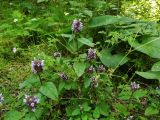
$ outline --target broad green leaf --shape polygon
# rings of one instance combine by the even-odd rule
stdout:
[[[99,106],[96,106],[95,110],[93,112],[93,117],[95,118],[99,118],[100,116],[100,111]]]
[[[109,115],[109,111],[110,109],[108,104],[104,103],[101,103],[97,106],[99,106],[100,114],[105,115],[103,116],[108,116]]]
[[[108,49],[105,49],[100,52],[100,56],[99,57],[101,61],[105,66],[109,67],[113,67],[113,68],[124,64],[130,59],[128,58],[124,55],[122,54],[118,54],[112,55]]]
[[[76,109],[72,112],[72,116],[75,116],[80,114],[80,109],[76,108],[78,109]]]
[[[40,82],[38,76],[37,76],[33,74],[31,75],[25,79],[23,83],[20,84],[20,89],[24,88],[25,87],[29,88],[33,86],[32,85],[38,82]]]
[[[31,113],[27,114],[23,120],[37,120],[35,114]]]
[[[136,21],[134,20],[129,18],[118,16],[104,15],[106,16],[101,16],[95,17],[91,20],[90,25],[90,27],[97,27],[104,26],[108,25],[121,23],[122,24],[130,23]]]
[[[84,62],[83,62],[74,62],[73,67],[75,71],[75,72],[79,78],[85,71],[86,65]]]
[[[130,92],[132,91],[127,90],[129,91],[123,91],[119,93],[118,98],[118,99],[125,100],[129,100],[132,93]]]
[[[7,112],[5,116],[4,120],[21,120],[21,119],[23,116],[21,112],[14,110]]]
[[[152,106],[150,106],[146,108],[145,113],[146,116],[154,115],[159,113],[159,110],[156,108]]]
[[[140,90],[135,91],[133,95],[136,99],[138,99],[146,96],[147,95],[147,91],[145,90],[140,89]]]
[[[51,98],[53,100],[58,101],[58,94],[56,86],[51,82],[48,82],[44,84],[44,86],[43,84],[39,90],[41,93],[49,98]]]
[[[140,72],[136,71],[136,75],[137,74],[144,78],[149,79],[156,79],[160,80],[160,71],[154,71]]]
[[[160,37],[148,37],[150,38],[146,38],[142,39],[142,42],[138,42],[138,40],[133,40],[135,41],[131,40],[128,41],[131,46],[136,50],[146,54],[151,57],[154,58],[160,58]]]
[[[115,106],[118,111],[126,116],[129,115],[129,112],[127,111],[127,107],[119,103],[118,102]]]
[[[82,43],[91,47],[94,47],[94,43],[92,43],[92,41],[86,38],[79,38],[78,41]]]
[[[151,71],[160,71],[160,61],[158,62],[157,62],[152,66]]]

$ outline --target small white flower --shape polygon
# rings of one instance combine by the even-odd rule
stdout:
[[[0,97],[0,102],[1,104],[4,100],[4,98],[1,92]]]
[[[17,49],[14,47],[13,49],[13,53],[16,53]]]
[[[18,19],[14,19],[13,21],[14,23],[18,22]]]

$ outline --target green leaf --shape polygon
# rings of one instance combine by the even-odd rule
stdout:
[[[58,94],[56,86],[51,82],[48,82],[46,83],[42,86],[41,87],[39,90],[41,93],[49,98],[51,98],[53,100],[58,101]]]
[[[91,80],[89,78],[85,78],[84,81],[84,87],[87,88],[90,86]]]
[[[79,78],[85,71],[86,65],[84,62],[83,62],[74,62],[73,67],[75,71],[75,72]]]
[[[115,106],[117,110],[121,113],[126,116],[129,115],[129,112],[127,111],[127,107],[121,104],[117,103]]]
[[[23,120],[37,120],[35,115],[32,113],[28,113],[30,114],[27,114]]]
[[[150,38],[146,38],[141,41],[143,42],[139,42],[136,40],[132,41],[134,40],[130,40],[128,41],[131,46],[136,50],[146,54],[151,57],[154,58],[160,58],[160,37],[148,37]]]
[[[91,47],[94,47],[94,43],[92,43],[92,41],[86,38],[79,38],[78,41],[82,43]]]
[[[78,108],[76,109],[72,112],[73,117],[74,116],[79,115],[80,114],[80,110]]]
[[[20,84],[20,89],[24,88],[25,87],[29,87],[27,88],[33,87],[31,86],[38,82],[40,83],[39,78],[35,75],[34,74],[30,75],[30,76],[26,78],[24,82]]]
[[[112,55],[109,51],[108,49],[105,49],[100,52],[100,56],[99,57],[101,61],[105,66],[109,67],[113,67],[114,69],[114,67],[122,65],[126,63],[126,62],[130,59],[125,56],[126,55],[120,54],[118,54]]]
[[[160,61],[158,62],[157,62],[152,66],[151,71],[160,71]]]
[[[147,95],[147,91],[141,89],[136,91],[135,91],[133,95],[136,99],[138,99],[146,96]]]
[[[154,71],[140,72],[136,71],[136,75],[137,74],[144,78],[149,79],[156,79],[160,80],[160,71]]]
[[[93,117],[95,118],[99,118],[100,116],[100,111],[99,106],[96,106],[95,110],[93,112]]]
[[[159,110],[156,108],[152,106],[150,106],[146,108],[145,113],[146,116],[154,115],[159,113]]]
[[[5,116],[4,120],[21,120],[21,119],[23,116],[21,112],[14,110],[7,112]]]
[[[109,109],[110,111],[109,106],[109,105],[105,103],[100,103],[99,106],[100,114],[105,115],[103,116],[108,116],[109,114]]]
[[[97,27],[104,26],[108,25],[122,23],[120,24],[125,24],[133,22],[135,22],[135,20],[129,18],[117,16],[106,15],[104,16],[93,17],[93,18],[90,23],[90,27]]]

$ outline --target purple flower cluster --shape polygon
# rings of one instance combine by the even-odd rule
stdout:
[[[81,21],[76,19],[74,21],[73,19],[72,26],[72,31],[75,32],[79,32],[83,29],[83,25]]]
[[[68,76],[66,74],[62,73],[60,75],[61,79],[66,80],[68,80]]]
[[[25,97],[23,101],[30,109],[31,107],[31,109],[34,113],[36,105],[39,103],[39,99],[37,97],[33,96],[25,95]]]
[[[135,81],[130,83],[132,84],[130,86],[131,90],[138,90],[140,87],[139,83],[138,85]]]
[[[98,81],[96,77],[92,77],[91,80],[91,86],[95,88],[98,87]]]
[[[88,49],[87,59],[90,60],[96,59],[96,51],[95,50],[90,48],[91,49]]]
[[[99,65],[98,70],[98,72],[103,73],[101,72],[105,72],[105,68],[104,65]]]
[[[90,66],[87,70],[86,72],[90,74],[92,74],[95,70],[96,69],[92,66]]]
[[[43,71],[44,69],[44,60],[36,60],[35,58],[34,62],[33,60],[31,64],[32,72],[36,74],[37,73],[39,73]]]
[[[1,92],[0,97],[0,102],[1,104],[4,100],[4,98]]]

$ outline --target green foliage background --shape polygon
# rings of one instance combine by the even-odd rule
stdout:
[[[126,0],[53,0],[25,0],[21,1],[17,0],[9,1],[1,1],[0,12],[0,93],[2,92],[4,97],[4,101],[0,106],[0,119],[11,120],[61,120],[111,120],[124,120],[132,116],[136,120],[146,120],[150,119],[159,120],[160,118],[160,69],[160,31],[160,23],[159,25],[160,15],[159,0],[156,0],[155,12],[150,0],[134,0],[130,1]],[[31,62],[34,58],[45,59],[45,69],[41,76],[44,80],[41,86],[38,76],[31,72]],[[40,103],[37,107],[35,112],[32,112],[24,105],[23,100],[25,94],[33,94],[40,99]],[[71,30],[71,26],[72,22],[75,18],[80,19],[84,23],[84,28],[80,33],[74,34]],[[105,65],[106,70],[103,74],[96,71],[92,74],[88,74],[86,70],[91,64],[97,69],[100,64]],[[91,62],[86,61],[87,51],[90,48],[96,49],[97,59]],[[141,85],[140,89],[133,92],[130,88],[130,83],[135,81]],[[98,87],[94,88],[90,85],[93,83],[89,79],[95,76],[98,80]],[[65,81],[61,80],[59,75],[62,71],[69,76],[69,80]],[[62,57],[57,59],[53,57],[53,53],[57,51],[62,52]],[[17,48],[16,53],[13,53],[13,47]]]

